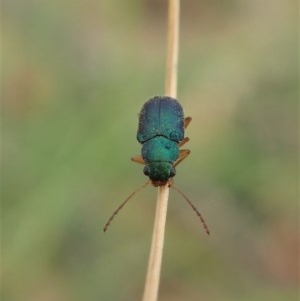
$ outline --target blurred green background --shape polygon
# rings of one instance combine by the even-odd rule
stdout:
[[[152,96],[163,94],[166,56],[166,1],[105,0],[67,1],[4,0],[2,4],[3,38],[2,83],[2,249],[2,301],[22,301],[105,300],[118,301],[141,300],[149,252],[157,189],[150,187],[137,194],[119,214],[104,236],[102,226],[119,203],[146,180],[141,166],[131,162],[130,157],[140,152],[140,146],[135,138],[139,111],[144,102]],[[289,0],[246,1],[236,0],[182,1],[178,97],[187,115],[194,117],[186,133],[191,139],[188,146],[193,152],[177,169],[175,185],[185,192],[203,214],[211,230],[211,236],[207,237],[197,217],[176,192],[171,190],[168,214],[159,301],[212,301],[297,300],[299,277],[298,128],[297,124],[298,114],[298,12],[297,1]]]

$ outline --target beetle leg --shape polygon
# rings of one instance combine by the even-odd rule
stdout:
[[[174,166],[175,167],[182,161],[190,154],[190,150],[184,149],[179,151],[179,156],[177,160],[175,161]]]
[[[188,137],[186,137],[180,142],[179,142],[178,146],[181,147],[182,146],[190,140]]]
[[[184,120],[184,128],[188,128],[187,127],[191,121],[193,119],[190,117],[186,117]]]
[[[145,162],[143,158],[141,157],[143,156],[137,155],[133,157],[132,156],[131,160],[136,163],[145,165]]]

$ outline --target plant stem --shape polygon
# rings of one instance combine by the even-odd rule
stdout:
[[[169,190],[168,184],[164,186],[160,186],[158,190],[157,202],[156,209],[152,240],[151,249],[149,258],[148,269],[146,279],[144,292],[143,301],[156,301],[158,296],[158,292],[163,250],[165,226],[167,210]]]
[[[151,249],[150,253],[147,273],[143,298],[143,301],[157,301],[159,285],[163,250],[166,219],[169,193],[169,182],[166,185],[158,187],[158,191],[156,208],[154,225],[152,237]],[[180,0],[169,0],[168,17],[168,34],[167,57],[165,88],[165,95],[177,98],[177,68],[178,56],[179,34]]]
[[[168,33],[167,56],[166,70],[165,87],[165,94],[172,97],[177,98],[177,75],[179,44],[179,30],[180,8],[180,0],[169,0],[168,19]]]

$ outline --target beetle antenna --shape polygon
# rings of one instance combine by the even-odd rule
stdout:
[[[210,233],[210,231],[204,219],[201,214],[198,210],[188,198],[185,194],[176,187],[172,185],[171,187],[175,190],[183,197],[196,213],[200,219],[202,223],[206,233],[209,235]]]
[[[150,182],[148,180],[147,182],[142,185],[142,186],[138,188],[129,195],[119,206],[113,213],[108,220],[104,226],[103,230],[105,233],[110,224],[114,218],[127,202],[138,192],[142,189],[146,187]]]

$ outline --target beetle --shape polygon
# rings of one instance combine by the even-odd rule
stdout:
[[[116,215],[131,198],[135,194],[150,183],[155,187],[167,185],[171,187],[181,194],[199,217],[207,234],[210,233],[208,227],[201,214],[188,198],[177,188],[173,186],[173,178],[176,173],[175,167],[190,154],[190,150],[179,148],[189,141],[189,138],[184,136],[184,131],[191,121],[191,117],[184,117],[183,109],[179,102],[174,98],[167,96],[155,96],[147,101],[143,106],[139,115],[139,121],[137,135],[138,142],[142,144],[141,155],[132,157],[131,160],[137,163],[145,165],[143,172],[150,180],[130,194],[113,213],[104,226],[103,230],[105,232]]]
[[[143,172],[150,180],[153,186],[162,186],[172,182],[172,179],[176,173],[175,167],[190,154],[190,150],[179,148],[189,141],[189,137],[184,137],[184,130],[191,121],[191,117],[184,118],[183,109],[179,102],[174,98],[166,96],[155,96],[147,101],[143,106],[139,115],[139,121],[137,135],[138,142],[142,144],[141,156],[131,157],[132,161],[145,165]]]

